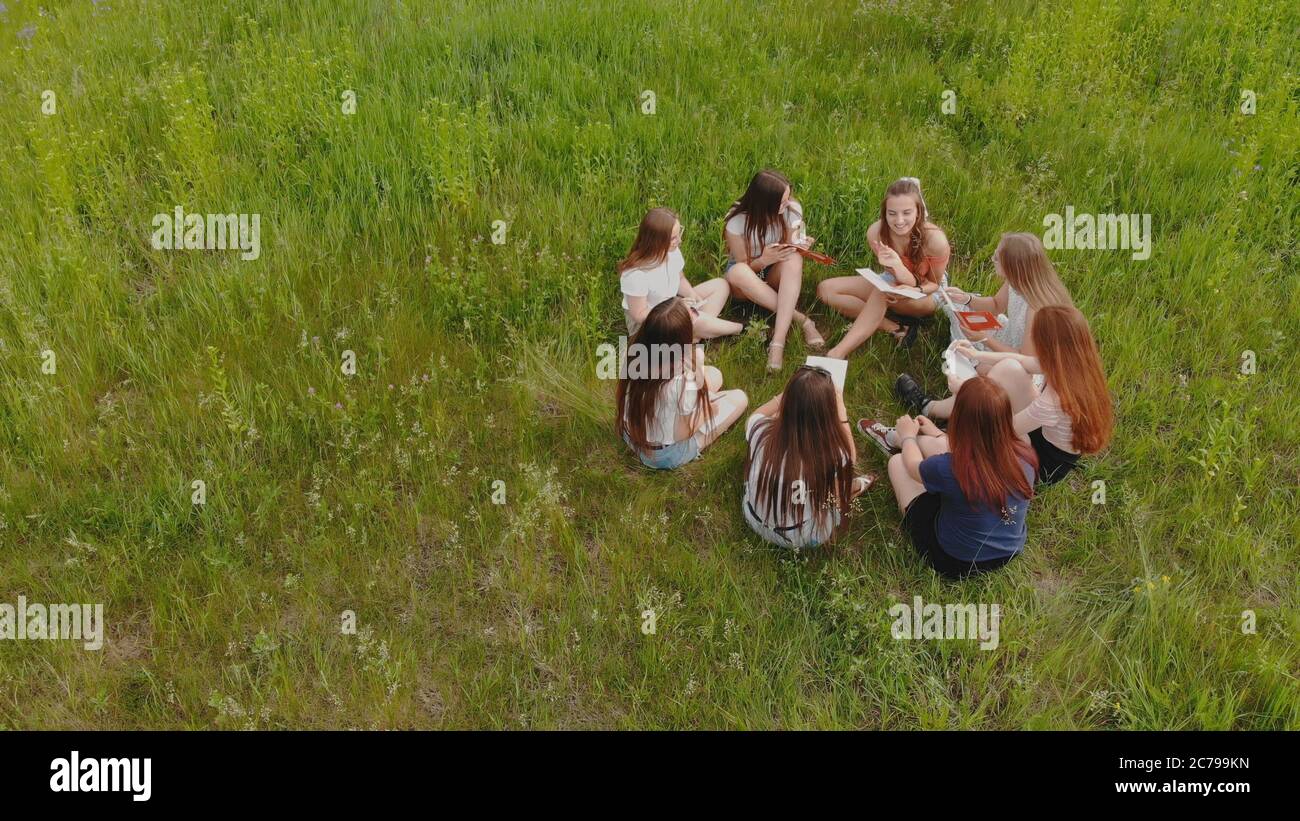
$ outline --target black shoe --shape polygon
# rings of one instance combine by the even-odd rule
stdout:
[[[916,341],[919,329],[923,322],[921,318],[887,313],[887,317],[903,329],[903,333],[900,337],[895,331],[894,335],[899,347],[905,350],[912,348]]]
[[[919,415],[923,412],[923,408],[932,401],[931,397],[926,393],[910,374],[900,374],[896,380],[894,387],[895,394],[899,400],[912,416]]]
[[[911,349],[915,343],[918,335],[919,328],[919,324],[914,323],[905,325],[906,329],[904,336],[900,339],[898,343],[901,348],[905,350]]]

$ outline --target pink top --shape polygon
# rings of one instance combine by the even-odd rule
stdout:
[[[1044,439],[1061,450],[1068,453],[1077,454],[1072,442],[1072,421],[1068,414],[1062,409],[1059,396],[1048,384],[1032,403],[1015,415],[1014,426],[1017,434],[1026,434],[1036,429],[1041,428]]]

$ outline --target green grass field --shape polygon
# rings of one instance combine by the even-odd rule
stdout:
[[[1296,239],[1300,135],[1296,5],[1291,0],[983,2],[280,2],[3,2],[0,41],[0,602],[103,602],[107,637],[98,652],[71,641],[0,641],[0,728],[1300,728],[1300,374]],[[914,174],[953,245],[952,281],[988,293],[996,286],[989,257],[1002,231],[1041,231],[1045,213],[1151,213],[1156,237],[1149,261],[1118,250],[1050,252],[1098,337],[1118,412],[1111,449],[1034,503],[1026,554],[993,577],[944,584],[910,552],[888,489],[872,490],[832,550],[795,559],[764,547],[740,518],[742,438],[737,430],[680,472],[644,471],[612,434],[612,384],[595,379],[596,346],[624,332],[614,268],[647,207],[667,204],[682,216],[688,277],[718,276],[723,212],[756,170],[770,165],[789,175],[821,247],[850,265],[870,263],[864,233],[890,180]],[[940,389],[938,331],[907,353],[878,337],[852,357],[846,401],[855,415],[897,415],[889,385],[905,369]],[[1001,603],[1001,645],[891,639],[889,606],[912,600]],[[187,211],[261,214],[261,257],[243,262],[236,251],[154,251],[151,219],[179,205]],[[710,346],[710,359],[757,404],[777,392],[804,351],[794,331],[782,376],[765,374],[762,328]],[[800,305],[812,308],[817,280],[841,272],[808,265]],[[819,305],[813,315],[832,340],[846,324]],[[860,442],[862,467],[882,470],[880,455]],[[656,633],[641,632],[644,609],[657,611]]]

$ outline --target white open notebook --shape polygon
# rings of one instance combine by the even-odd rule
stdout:
[[[829,372],[836,387],[842,392],[845,385],[847,373],[847,360],[816,356],[808,356],[806,360],[805,365],[823,368]]]
[[[912,299],[921,299],[926,294],[917,287],[896,285],[890,283],[878,274],[869,269],[864,268],[855,270],[875,287],[883,292],[897,295]]]

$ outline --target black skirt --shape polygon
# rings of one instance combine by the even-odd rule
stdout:
[[[925,492],[909,503],[902,521],[902,528],[908,534],[915,549],[938,573],[950,580],[957,580],[973,575],[997,569],[1009,562],[1013,556],[1007,556],[981,561],[960,560],[953,557],[944,550],[937,537],[936,525],[941,505],[941,494]]]
[[[1064,478],[1068,473],[1077,467],[1080,456],[1066,452],[1046,440],[1042,433],[1042,429],[1038,428],[1028,433],[1038,459],[1038,467],[1037,482],[1042,485],[1052,485]]]

